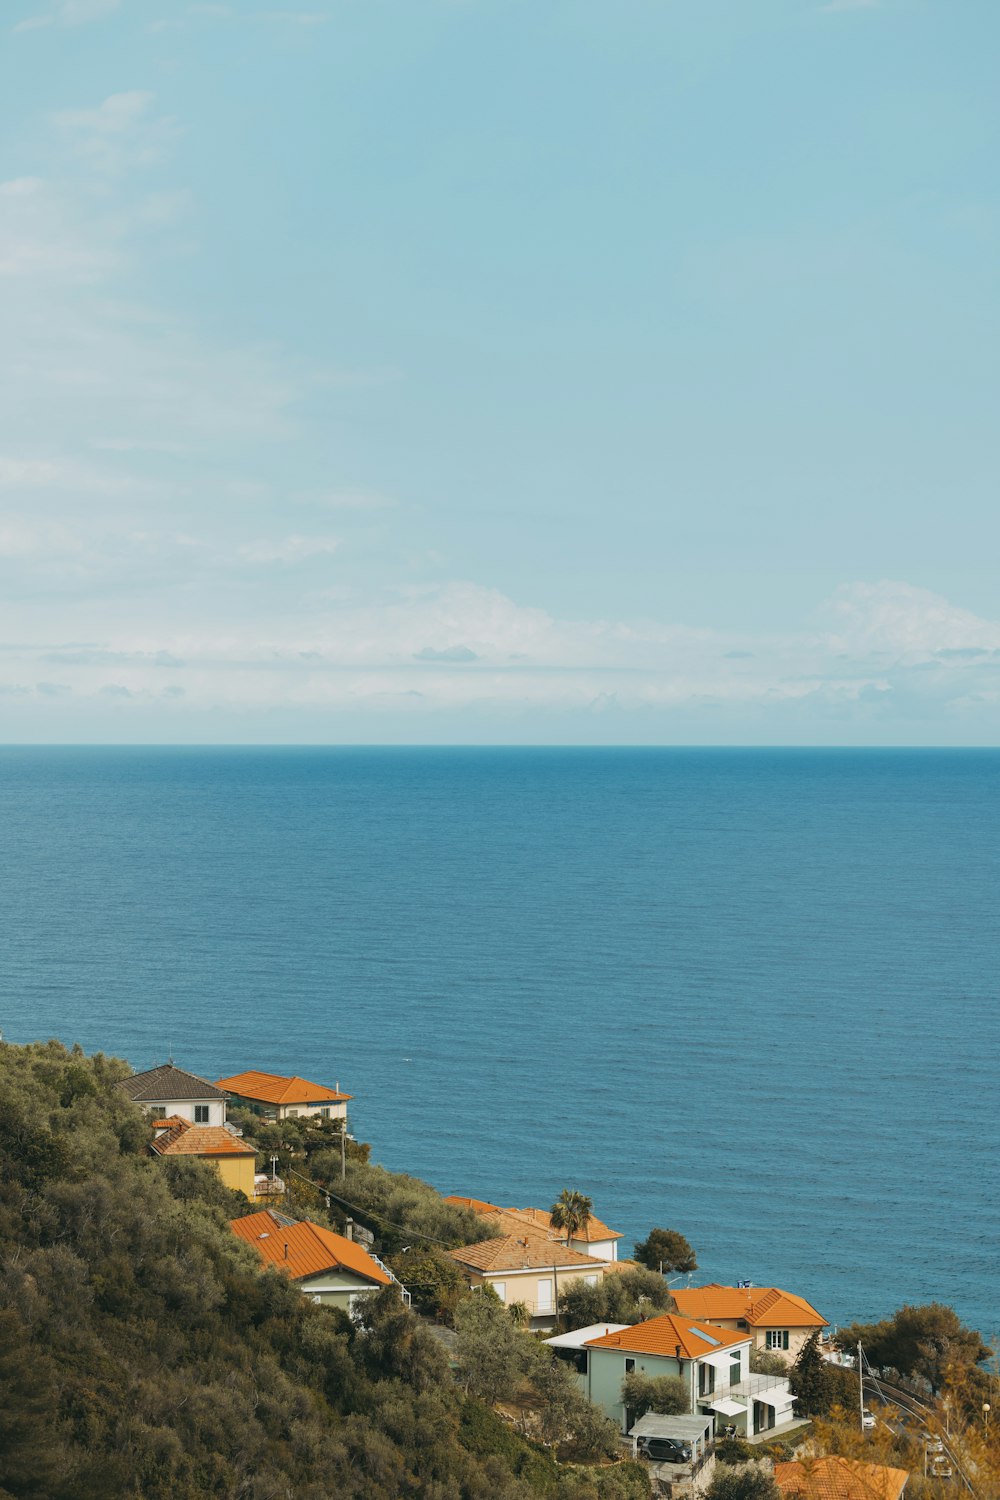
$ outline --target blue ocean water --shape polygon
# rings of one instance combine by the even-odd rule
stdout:
[[[339,1083],[354,1095],[353,1127],[387,1166],[414,1171],[445,1191],[546,1207],[565,1185],[589,1192],[601,1217],[625,1233],[623,1253],[654,1224],[681,1229],[699,1250],[699,1279],[780,1284],[807,1295],[833,1322],[884,1315],[905,1301],[946,1300],[986,1335],[997,1333],[1000,903],[1000,753],[973,751],[4,748],[0,753],[0,1024],[8,1041],[57,1036],[149,1066],[167,1058],[212,1077],[255,1066]]]

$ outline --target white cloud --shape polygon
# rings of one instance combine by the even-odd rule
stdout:
[[[14,34],[25,33],[58,24],[65,27],[76,27],[103,19],[120,9],[121,0],[66,0],[52,12],[22,19],[11,28]]]
[[[860,656],[874,652],[905,656],[966,648],[1000,649],[1000,623],[985,620],[930,591],[899,582],[885,580],[874,584],[856,583],[840,587],[824,607],[832,623],[831,645],[837,650]]]
[[[108,96],[97,108],[59,111],[53,117],[53,125],[61,134],[67,150],[87,169],[103,176],[116,176],[133,169],[147,168],[163,161],[179,130],[178,122],[169,116],[153,117],[151,111],[155,96],[148,90],[128,90]]]

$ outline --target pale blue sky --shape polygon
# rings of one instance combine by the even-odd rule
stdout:
[[[0,314],[6,334],[0,406],[0,740],[995,743],[1000,739],[998,174],[1000,9],[990,0],[310,0],[299,5],[130,0],[6,0],[0,50]]]

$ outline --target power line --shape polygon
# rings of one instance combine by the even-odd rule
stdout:
[[[369,1208],[359,1206],[350,1202],[328,1188],[289,1167],[284,1172],[300,1179],[316,1191],[361,1215],[375,1219],[390,1227],[398,1230],[410,1237],[429,1241],[451,1249],[449,1242],[438,1237],[418,1231],[409,1226],[400,1224]]]

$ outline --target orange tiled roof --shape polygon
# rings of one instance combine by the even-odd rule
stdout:
[[[462,1265],[483,1273],[528,1269],[584,1267],[596,1271],[604,1264],[595,1258],[569,1248],[559,1242],[529,1231],[519,1235],[507,1234],[446,1252]]]
[[[346,1238],[310,1221],[289,1223],[267,1209],[230,1222],[235,1234],[253,1247],[267,1266],[274,1266],[295,1280],[342,1268],[379,1285],[391,1285],[391,1278],[362,1247]]]
[[[525,1222],[544,1233],[550,1233],[565,1241],[566,1230],[553,1228],[550,1211],[533,1208],[518,1209],[510,1208],[499,1212]],[[573,1235],[575,1241],[591,1242],[622,1238],[621,1233],[611,1229],[595,1216],[591,1215],[586,1225]]]
[[[283,1105],[299,1103],[321,1103],[350,1100],[352,1096],[306,1080],[296,1076],[290,1077],[257,1071],[247,1071],[217,1082],[217,1086],[244,1097],[262,1102]]]
[[[807,1500],[898,1500],[909,1477],[907,1470],[867,1463],[838,1456],[827,1456],[811,1460],[780,1462],[774,1464],[774,1479],[784,1497],[803,1496]]]
[[[750,1327],[825,1327],[827,1322],[805,1299],[778,1288],[738,1288],[711,1284],[700,1288],[674,1288],[672,1293],[678,1310],[682,1315],[710,1322],[717,1319],[730,1320],[744,1319]]]
[[[444,1198],[444,1201],[454,1206],[471,1210],[479,1214],[484,1215],[502,1212],[497,1206],[483,1200],[455,1195],[449,1195]]]
[[[747,1341],[747,1334],[723,1329],[673,1314],[664,1314],[618,1332],[606,1335],[588,1342],[587,1348],[608,1348],[675,1357],[679,1347],[683,1359],[701,1358]]]
[[[183,1117],[176,1115],[150,1120],[154,1132],[177,1127],[178,1125],[185,1126],[191,1123]]]
[[[184,1154],[214,1156],[219,1155],[229,1155],[256,1156],[255,1150],[223,1127],[197,1126],[184,1119],[169,1128],[159,1132],[151,1144],[151,1150],[158,1155],[177,1155]]]

